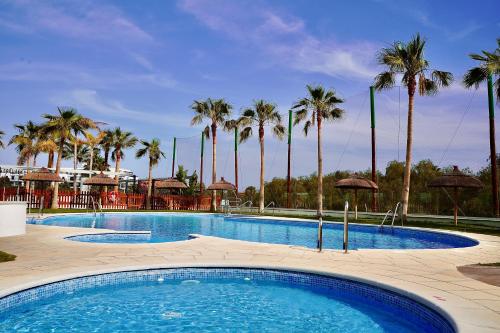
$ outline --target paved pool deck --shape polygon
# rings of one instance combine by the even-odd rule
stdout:
[[[500,237],[456,232],[450,232],[480,240],[479,246],[455,249],[401,250],[353,250],[346,254],[339,250],[325,250],[320,253],[315,250],[296,246],[256,243],[205,236],[180,242],[135,244],[105,244],[70,241],[63,238],[73,235],[108,232],[110,230],[33,225],[27,225],[27,235],[0,238],[0,250],[17,255],[17,260],[0,264],[0,296],[19,290],[45,283],[83,275],[126,270],[165,267],[255,267],[285,269],[329,274],[372,283],[412,296],[433,307],[440,307],[455,323],[459,332],[500,332],[500,288],[467,277],[457,270],[458,266],[479,263],[500,262]]]

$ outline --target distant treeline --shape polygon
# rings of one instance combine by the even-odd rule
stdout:
[[[411,180],[412,184],[411,189],[409,207],[409,213],[426,214],[453,215],[453,209],[452,192],[437,188],[427,188],[427,183],[436,177],[451,171],[454,167],[439,168],[430,160],[423,160],[412,166]],[[480,190],[460,189],[459,202],[459,215],[474,216],[493,216],[491,182],[491,167],[487,166],[475,173],[466,167],[460,170],[465,173],[479,178],[485,186]],[[403,180],[403,162],[391,161],[387,166],[384,173],[378,173],[378,182],[379,190],[377,194],[379,208],[379,212],[385,212],[394,208],[397,202],[401,200],[401,192]],[[317,175],[313,174],[307,176],[303,176],[292,179],[292,208],[316,209]],[[334,187],[335,182],[350,175],[352,171],[345,170],[326,174],[324,178],[324,209],[343,210],[345,200],[353,201],[353,190],[339,190]],[[265,184],[266,205],[273,201],[279,207],[287,207],[287,190],[285,178],[274,178]],[[359,211],[371,210],[371,191],[358,190],[358,207]],[[245,189],[244,196],[244,201],[250,200],[254,203],[258,202],[258,193],[255,187],[251,186]],[[371,170],[366,170],[356,174],[371,179]]]

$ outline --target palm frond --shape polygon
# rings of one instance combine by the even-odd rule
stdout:
[[[431,78],[435,83],[438,87],[445,87],[449,86],[452,82],[454,78],[453,79],[453,74],[450,72],[435,70],[431,72]]]
[[[379,74],[376,77],[373,85],[375,89],[379,91],[392,88],[395,84],[395,73],[393,72],[387,71]]]
[[[480,67],[475,67],[467,71],[463,78],[463,82],[466,87],[469,88],[473,86],[477,89],[481,83],[487,80],[488,72],[486,68]]]
[[[304,125],[303,131],[304,131],[305,136],[307,136],[309,132],[311,125],[312,127],[312,122],[309,120],[307,120]]]
[[[240,139],[239,142],[242,143],[249,139],[252,135],[253,134],[252,127],[246,127],[241,131],[240,135]]]

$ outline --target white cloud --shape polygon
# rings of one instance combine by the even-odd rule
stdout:
[[[299,18],[289,15],[279,13],[275,10],[252,3],[244,5],[237,2],[226,1],[184,0],[179,5],[181,9],[191,14],[200,22],[212,30],[219,32],[243,44],[247,44],[255,50],[260,50],[263,54],[272,56],[274,62],[278,65],[287,66],[303,72],[320,73],[335,77],[372,79],[376,73],[373,59],[377,48],[374,44],[365,41],[349,43],[343,43],[330,39],[319,39],[308,32],[303,21]]]

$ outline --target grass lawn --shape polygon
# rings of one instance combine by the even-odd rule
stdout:
[[[404,225],[406,226],[447,230],[466,232],[476,233],[500,236],[500,226],[483,225],[469,222],[465,219],[461,219],[458,226],[454,225],[452,219],[448,222],[444,221],[430,221],[422,220],[414,221],[410,220]],[[91,212],[91,211],[79,209],[46,209],[44,213],[52,214],[65,213],[82,213]],[[104,212],[178,212],[201,213],[206,213],[209,211],[180,211],[158,210],[153,211],[137,210],[104,210]],[[349,223],[355,223],[379,225],[382,218],[369,218],[361,217],[356,222],[350,217]],[[313,220],[317,219],[311,216],[287,214],[274,214],[264,214],[264,216],[286,217]],[[326,221],[332,221],[341,222],[343,221],[341,217],[333,217],[327,216],[323,218]],[[245,211],[244,215],[251,215],[262,216],[262,215],[247,213]],[[397,220],[395,225],[398,225]]]
[[[11,261],[15,260],[16,256],[16,255],[11,254],[1,251],[0,252],[0,263],[3,262]]]

